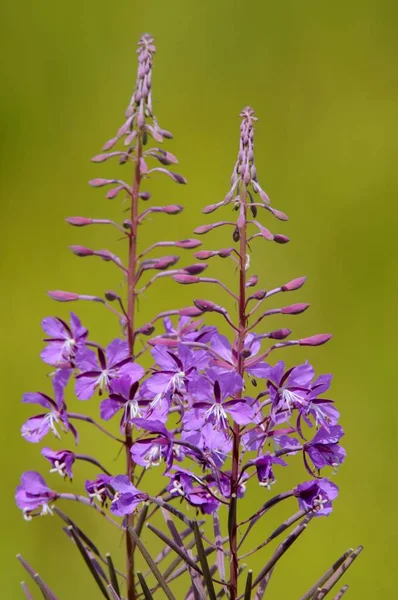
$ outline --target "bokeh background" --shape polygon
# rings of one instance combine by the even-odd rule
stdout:
[[[1,476],[2,480],[0,553],[2,598],[21,598],[19,581],[26,578],[14,555],[22,551],[63,600],[99,597],[79,556],[61,530],[56,517],[24,522],[12,498],[22,470],[49,470],[37,448],[21,439],[18,428],[33,412],[19,403],[23,391],[51,391],[46,369],[40,360],[42,318],[52,313],[66,318],[71,305],[55,305],[46,295],[47,289],[64,289],[96,294],[119,285],[119,276],[109,264],[89,260],[80,262],[66,248],[74,243],[122,249],[109,229],[73,230],[63,222],[68,215],[120,218],[121,203],[109,201],[85,183],[94,176],[122,175],[117,164],[101,166],[88,161],[121,124],[135,79],[135,44],[141,32],[152,32],[158,48],[154,73],[155,109],[161,124],[176,136],[166,147],[180,158],[179,171],[187,177],[190,186],[178,186],[160,176],[149,183],[155,202],[185,204],[183,216],[154,218],[143,234],[147,240],[188,237],[195,226],[211,220],[200,215],[201,207],[224,197],[237,152],[240,108],[251,103],[259,119],[256,134],[256,161],[259,178],[276,206],[291,216],[287,224],[262,221],[291,237],[290,245],[257,244],[252,262],[266,289],[306,273],[309,282],[293,299],[312,303],[311,309],[292,322],[275,319],[274,326],[292,326],[296,336],[331,331],[335,339],[323,348],[290,350],[282,355],[290,365],[309,357],[319,372],[334,372],[332,395],[341,410],[348,458],[335,479],[342,489],[331,518],[319,519],[283,559],[270,590],[270,598],[299,598],[310,585],[347,547],[362,543],[366,550],[344,579],[350,584],[349,599],[393,597],[396,590],[395,571],[397,558],[396,479],[397,440],[396,357],[397,251],[398,125],[397,112],[398,72],[397,3],[392,0],[318,2],[311,0],[278,2],[218,0],[151,2],[89,0],[2,2],[0,12],[2,69],[0,102],[1,204],[1,367],[2,375]],[[165,308],[189,304],[194,296],[223,299],[214,289],[199,291],[163,282],[140,303],[142,323],[152,317],[161,299]],[[122,541],[89,509],[63,506],[91,532],[97,544],[120,558]],[[98,341],[105,343],[118,334],[114,321],[99,305],[73,306]],[[99,458],[117,470],[115,451],[87,426],[81,425],[82,452],[94,446]],[[290,475],[281,475],[278,488],[307,477],[298,460]],[[210,266],[212,276],[225,276],[232,285],[234,274],[221,261]],[[204,241],[207,248],[230,244],[219,229]],[[93,478],[97,470],[77,465],[76,488],[82,490],[84,474]],[[261,541],[275,523],[264,520],[254,534]],[[98,414],[97,400],[85,405],[74,403],[74,409]],[[46,473],[49,484],[70,490],[70,485]],[[266,491],[253,488],[251,503],[259,505]],[[267,554],[252,564],[258,569]],[[49,438],[45,445],[57,447]]]

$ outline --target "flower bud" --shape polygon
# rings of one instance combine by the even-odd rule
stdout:
[[[180,273],[173,276],[173,279],[177,282],[181,284],[190,284],[199,283],[201,278],[182,273]]]
[[[151,194],[148,192],[140,192],[138,197],[145,201],[147,201],[151,198]]]
[[[70,218],[66,218],[66,222],[74,226],[80,227],[90,225],[93,223],[93,220],[89,218],[81,217],[68,217]]]
[[[184,268],[183,271],[190,275],[197,275],[203,272],[208,266],[207,264],[199,264],[197,263]]]
[[[110,302],[117,301],[115,300],[120,300],[120,296],[115,292],[111,290],[105,292],[105,298]]]
[[[143,335],[148,336],[153,334],[155,330],[155,328],[152,323],[148,323],[138,329],[137,329],[136,333],[139,333]]]
[[[275,234],[273,240],[274,238],[274,241],[280,244],[284,244],[289,242],[290,240],[287,236],[280,234]]]
[[[193,232],[200,235],[205,234],[213,229],[213,225],[211,224],[209,225],[205,225],[197,227]]]
[[[69,247],[72,252],[77,256],[81,257],[92,256],[94,255],[94,251],[90,249],[83,246],[75,245]]]
[[[258,276],[256,275],[254,275],[250,277],[246,283],[246,287],[253,287],[257,285],[258,281]]]
[[[194,256],[198,259],[201,260],[206,260],[210,258],[215,256],[215,252],[211,251],[207,251],[203,250],[203,251],[196,252]]]
[[[288,291],[293,291],[298,289],[302,287],[306,281],[307,277],[301,277],[293,280],[282,286],[282,288],[281,288],[283,292]]]
[[[291,334],[291,330],[286,328],[278,330],[269,333],[268,337],[271,339],[275,339],[280,340],[284,339],[290,335]]]
[[[311,305],[303,303],[302,303],[299,303],[284,307],[281,309],[281,313],[284,314],[300,314],[306,310]]]
[[[317,346],[322,345],[330,340],[332,336],[331,334],[318,334],[313,336],[305,338],[299,340],[299,344],[302,346]]]
[[[176,205],[170,205],[162,207],[162,212],[163,212],[167,214],[171,214],[172,215],[181,213],[184,209],[185,208],[181,205],[174,204]]]
[[[187,239],[185,240],[177,241],[175,242],[175,246],[180,248],[187,249],[193,249],[203,244],[199,240],[193,239]]]
[[[69,292],[61,291],[55,290],[57,291],[49,291],[48,294],[51,298],[57,301],[62,302],[66,302],[79,300],[79,296],[78,294]]]
[[[207,312],[214,312],[221,313],[221,314],[225,313],[225,309],[224,309],[218,305],[208,300],[194,299],[194,303],[195,305],[202,313]]]

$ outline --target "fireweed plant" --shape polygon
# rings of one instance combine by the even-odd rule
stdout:
[[[267,291],[258,287],[258,277],[250,272],[251,246],[262,240],[285,244],[289,239],[262,226],[257,215],[264,210],[283,222],[287,215],[271,207],[269,198],[259,183],[254,160],[254,111],[248,107],[241,112],[239,151],[226,198],[203,209],[204,214],[227,210],[230,218],[195,228],[195,234],[200,236],[221,227],[231,229],[231,247],[196,251],[194,264],[179,268],[177,255],[162,255],[165,248],[194,249],[201,245],[200,240],[159,241],[142,248],[142,229],[151,214],[176,215],[184,209],[180,205],[154,206],[148,203],[152,195],[142,187],[152,175],[165,175],[177,184],[186,184],[184,177],[167,168],[177,162],[174,155],[158,146],[173,136],[159,125],[152,107],[152,65],[155,49],[152,38],[144,34],[138,44],[138,79],[121,129],[92,160],[98,164],[113,158],[130,167],[125,181],[118,179],[94,179],[89,183],[94,187],[110,186],[106,198],[128,197],[129,214],[121,224],[109,220],[76,216],[66,219],[73,226],[108,225],[124,238],[128,247],[126,262],[109,251],[72,245],[71,251],[79,257],[97,256],[119,268],[125,281],[126,298],[108,290],[103,298],[63,291],[48,292],[57,302],[88,301],[101,303],[118,317],[118,336],[104,348],[93,340],[77,316],[44,318],[42,324],[46,337],[41,357],[51,368],[52,394],[37,392],[24,394],[23,402],[39,406],[38,414],[29,418],[21,428],[25,441],[36,443],[48,438],[70,439],[78,445],[78,421],[85,421],[107,435],[126,458],[124,473],[111,473],[93,456],[80,454],[74,449],[42,449],[43,458],[50,463],[50,472],[72,480],[75,461],[85,461],[97,467],[85,482],[85,493],[58,493],[35,471],[24,472],[15,499],[26,520],[55,513],[66,525],[64,529],[79,551],[98,587],[98,594],[110,600],[166,598],[170,600],[263,599],[272,573],[285,553],[304,532],[313,519],[330,514],[339,489],[330,477],[344,460],[346,454],[340,443],[343,433],[336,407],[327,395],[332,375],[316,375],[308,361],[288,369],[282,361],[273,360],[275,350],[292,346],[319,347],[332,337],[325,333],[290,341],[291,330],[284,328],[263,333],[262,326],[272,314],[297,315],[309,308],[304,303],[283,304],[280,308],[263,308],[269,299],[300,289],[306,280],[303,276]],[[206,299],[195,298],[191,307],[157,313],[148,324],[137,323],[137,300],[161,278],[169,276],[182,285],[215,284],[223,289],[233,310]],[[126,569],[117,569],[111,556],[104,553],[64,511],[64,501],[74,501],[94,509],[116,528],[116,535],[125,537]],[[362,549],[345,552],[300,600],[324,599]],[[65,404],[65,387],[73,387],[77,406],[98,398],[101,421],[120,420],[120,435],[115,436],[102,424]],[[260,522],[261,532],[266,532],[265,515],[279,504],[297,508],[276,530],[265,533],[259,546],[246,546],[253,528]],[[232,290],[219,279],[202,275],[213,256],[227,260],[239,279]],[[276,478],[297,456],[303,460],[295,488],[277,491]],[[259,484],[251,503],[260,502],[248,518],[241,518],[239,507],[250,478]],[[250,557],[279,538],[279,542],[260,571],[245,570]],[[46,600],[58,598],[24,558],[18,557]],[[198,318],[210,312],[220,316],[230,331],[228,338]],[[159,494],[152,497],[145,489],[145,473],[158,468]],[[156,556],[146,548],[141,535],[145,524],[160,545]],[[144,352],[152,356],[152,366],[146,370],[139,362]],[[153,525],[153,515],[162,516],[163,529]],[[33,598],[25,582],[21,584],[26,598]],[[164,333],[154,333],[158,322],[163,321]],[[178,577],[187,574],[185,590]],[[346,585],[333,597],[342,598]]]

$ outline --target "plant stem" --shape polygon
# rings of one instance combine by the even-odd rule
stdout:
[[[236,342],[238,359],[237,371],[243,378],[244,372],[244,346],[246,335],[246,331],[247,321],[245,309],[246,303],[246,253],[247,223],[246,188],[243,186],[240,199],[241,207],[244,217],[243,225],[239,229],[240,242],[239,255],[239,289],[238,308],[239,322]],[[232,498],[231,496],[230,511],[230,529],[229,536],[231,555],[230,588],[230,600],[236,600],[238,596],[238,573],[239,569],[238,546],[238,540],[237,501],[234,502],[233,513],[231,515],[232,505]],[[234,422],[233,431],[232,466],[231,481],[231,494],[237,494],[239,482],[240,432],[240,426]]]
[[[129,238],[129,255],[127,279],[128,298],[127,299],[127,337],[131,356],[134,358],[134,346],[136,287],[137,255],[138,206],[139,194],[141,180],[140,161],[142,154],[142,147],[141,132],[139,131],[137,137],[137,152],[135,165],[131,207],[131,228]],[[126,565],[127,587],[127,600],[136,600],[135,578],[134,557],[135,545],[130,535],[126,532]],[[126,469],[129,480],[134,484],[134,471],[135,465],[132,459],[130,451],[133,441],[132,430],[131,425],[127,423],[125,437],[126,459]],[[134,516],[131,514],[126,516],[126,530],[134,527]]]

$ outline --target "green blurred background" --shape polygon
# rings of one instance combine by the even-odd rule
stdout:
[[[341,410],[348,456],[336,479],[342,491],[330,519],[318,519],[281,563],[269,593],[271,598],[298,598],[341,552],[362,542],[366,551],[344,579],[352,585],[347,598],[360,599],[394,597],[397,554],[396,490],[397,404],[394,390],[396,285],[397,173],[398,126],[397,113],[398,72],[397,3],[392,1],[279,2],[218,0],[151,2],[89,0],[61,2],[19,0],[1,4],[2,90],[0,100],[2,313],[2,459],[1,532],[2,598],[22,598],[18,583],[25,576],[14,557],[19,550],[49,582],[62,600],[99,597],[78,555],[54,519],[38,519],[25,524],[12,499],[22,470],[48,470],[37,449],[20,438],[19,427],[33,412],[19,403],[22,392],[51,388],[38,355],[42,347],[40,320],[49,313],[67,317],[70,305],[54,305],[45,293],[49,288],[95,293],[118,286],[119,276],[109,264],[75,259],[66,248],[70,244],[117,248],[113,233],[105,229],[73,230],[63,222],[67,215],[120,218],[120,203],[108,201],[85,183],[92,177],[123,174],[117,165],[92,165],[89,160],[121,124],[135,79],[135,44],[141,32],[153,33],[158,50],[154,73],[155,110],[161,124],[176,136],[166,147],[180,158],[179,171],[187,177],[190,186],[178,186],[159,176],[149,184],[155,202],[186,204],[183,216],[154,218],[144,234],[147,240],[188,237],[195,226],[211,220],[200,215],[201,206],[221,200],[226,193],[238,146],[239,112],[247,103],[253,106],[259,119],[256,136],[256,161],[259,178],[276,206],[291,216],[286,225],[261,217],[268,227],[291,236],[290,245],[257,244],[252,264],[266,288],[308,274],[308,284],[290,300],[311,302],[311,309],[295,321],[274,319],[274,326],[292,326],[296,336],[333,331],[334,341],[319,349],[293,349],[283,355],[290,365],[308,356],[319,372],[334,372],[332,395]],[[193,296],[223,300],[219,292],[163,283],[140,303],[143,323],[151,317],[160,296],[166,308],[189,304]],[[87,508],[62,507],[84,524],[104,551],[122,552],[121,540]],[[90,328],[93,338],[106,344],[116,333],[114,321],[98,305],[72,306]],[[116,470],[114,453],[88,426],[80,425],[83,452],[94,446],[102,460]],[[208,249],[231,243],[218,231],[204,240]],[[77,465],[76,487],[81,489],[85,472],[93,477],[97,471]],[[226,272],[225,263],[214,262],[208,272],[217,277]],[[296,460],[291,482],[305,479],[305,472]],[[97,401],[73,407],[97,415]],[[261,540],[273,525],[264,521],[255,532]],[[252,503],[259,506],[265,491],[252,488]],[[70,486],[46,473],[49,484],[70,490]],[[288,476],[284,474],[277,485],[282,490]],[[232,269],[225,277],[232,285]],[[45,445],[58,447],[49,437]]]

